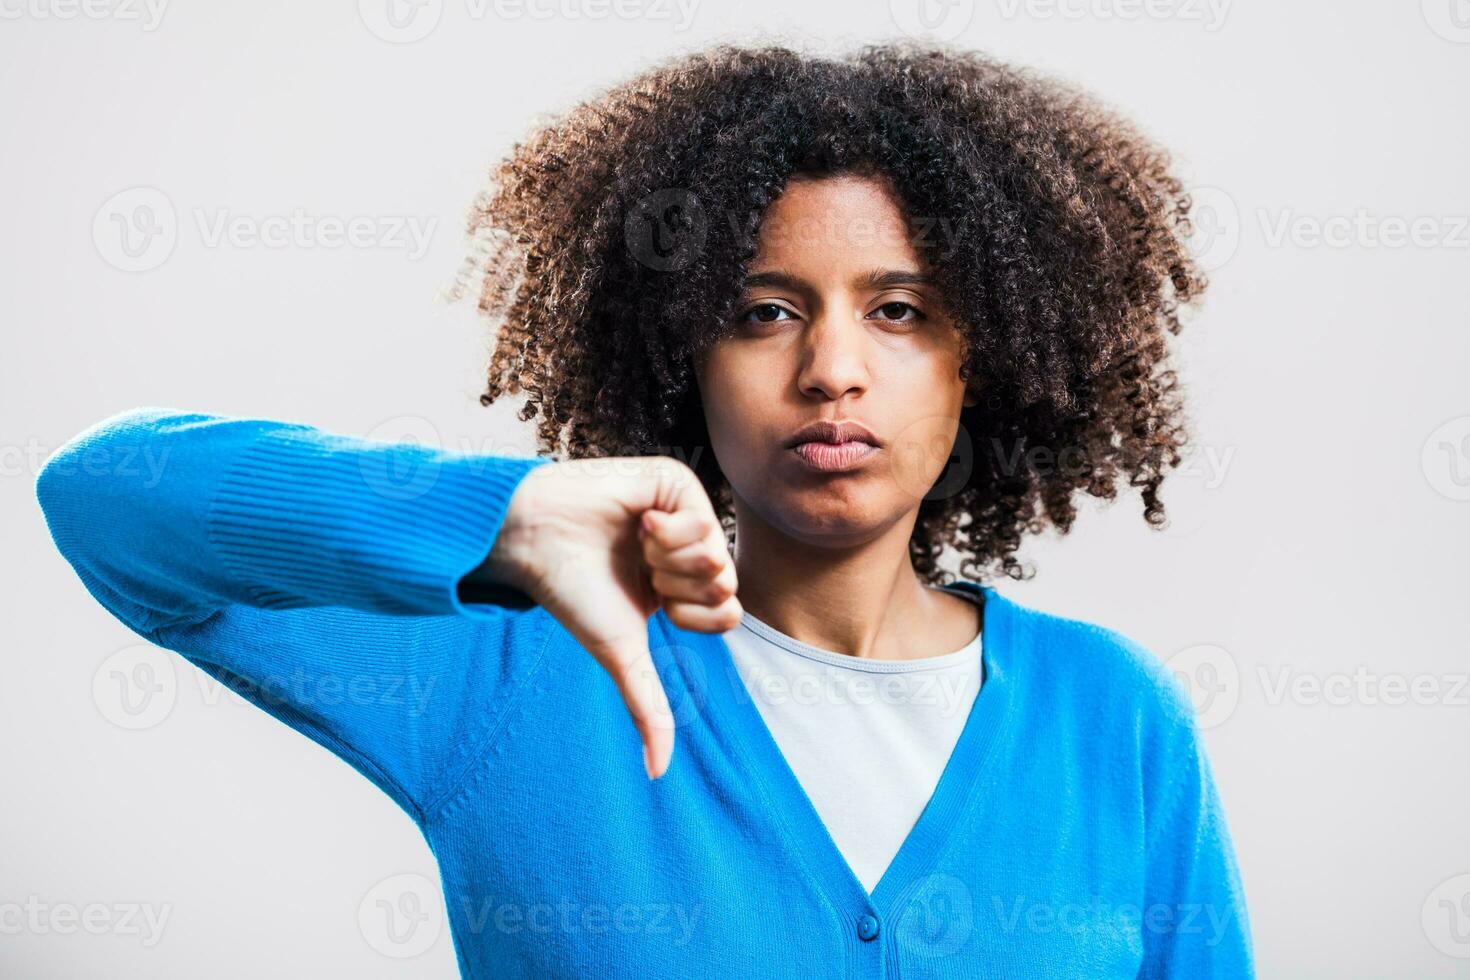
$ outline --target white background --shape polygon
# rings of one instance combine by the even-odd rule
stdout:
[[[436,876],[433,858],[407,816],[347,765],[177,661],[172,709],[143,730],[127,730],[92,684],[100,669],[145,650],[88,595],[50,543],[32,493],[35,470],[54,447],[99,418],[140,404],[300,419],[347,433],[387,435],[429,427],[448,445],[494,452],[531,451],[509,403],[487,412],[476,403],[489,336],[470,305],[439,301],[463,254],[462,217],[487,168],[533,121],[662,56],[717,40],[779,40],[825,50],[918,29],[918,8],[899,3],[629,2],[622,10],[532,2],[497,11],[466,0],[429,0],[395,31],[383,0],[331,3],[126,5],[0,0],[0,174],[0,490],[4,535],[0,724],[0,950],[0,975],[34,977],[456,977],[447,928],[414,959],[385,955],[357,913],[381,889]],[[1149,531],[1135,496],[1087,512],[1071,537],[1033,542],[1038,579],[999,587],[1020,601],[1121,629],[1198,682],[1208,745],[1239,856],[1263,978],[1460,977],[1470,974],[1470,709],[1465,557],[1470,537],[1470,248],[1466,92],[1470,77],[1470,2],[1376,3],[958,0],[935,22],[946,37],[1083,83],[1175,150],[1182,176],[1199,191],[1212,287],[1180,345],[1200,450],[1165,491],[1174,527]],[[334,248],[320,233],[282,246],[209,237],[220,217],[258,228],[297,212],[311,222],[367,218],[374,241]],[[31,902],[106,917],[98,934],[20,919]],[[116,217],[175,232],[129,258]],[[124,916],[129,905],[166,917],[160,938]],[[422,250],[392,230],[402,219],[430,232]]]

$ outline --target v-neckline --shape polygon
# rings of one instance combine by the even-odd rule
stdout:
[[[739,674],[723,634],[685,634],[708,644],[712,651],[703,671],[710,695],[704,701],[718,735],[726,735],[764,799],[771,805],[797,860],[821,891],[842,908],[870,908],[888,920],[901,911],[915,885],[932,873],[954,837],[957,823],[974,806],[974,791],[1008,721],[1014,683],[1010,671],[1014,622],[1010,603],[988,587],[962,579],[943,588],[959,588],[981,597],[981,647],[983,682],[931,797],[870,894],[841,852],[779,746]]]

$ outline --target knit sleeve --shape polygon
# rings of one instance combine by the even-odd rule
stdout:
[[[501,584],[469,590],[465,576],[487,556],[521,478],[550,458],[473,455],[407,443],[386,443],[333,434],[300,423],[143,408],[107,418],[72,438],[49,458],[37,478],[36,494],[54,541],[92,595],[126,627],[158,646],[175,651],[258,706],[347,760],[419,820],[453,789],[477,746],[492,737],[518,686],[535,663],[546,634],[545,618],[525,593]]]
[[[1255,976],[1251,933],[1241,879],[1220,796],[1190,700],[1177,680],[1160,670],[1160,688],[1165,716],[1148,776],[1148,798],[1157,808],[1146,815],[1145,854],[1145,902],[1140,916],[1145,952],[1139,980],[1248,980]]]

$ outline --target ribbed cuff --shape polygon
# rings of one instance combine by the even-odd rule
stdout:
[[[509,587],[478,588],[474,604],[460,601],[458,583],[487,557],[518,484],[533,468],[555,461],[548,457],[470,455],[407,443],[380,443],[298,428],[265,433],[227,466],[211,498],[208,517],[209,537],[223,564],[267,607],[338,605],[397,614],[492,616],[499,607],[526,608],[533,604],[527,595]]]

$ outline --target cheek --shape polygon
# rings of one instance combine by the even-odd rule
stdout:
[[[750,454],[741,451],[741,440],[754,438],[760,418],[761,406],[773,404],[770,392],[760,387],[770,381],[767,373],[755,369],[736,353],[717,348],[707,358],[700,373],[700,388],[707,429],[714,444],[711,448],[720,457],[722,468],[729,472],[726,461],[734,462]]]
[[[969,437],[959,430],[958,418],[963,406],[964,386],[958,375],[959,365],[950,358],[922,358],[922,369],[912,361],[896,374],[893,391],[902,395],[887,402],[893,410],[889,462],[892,488],[906,498],[916,501],[926,495],[951,465],[959,442]]]

